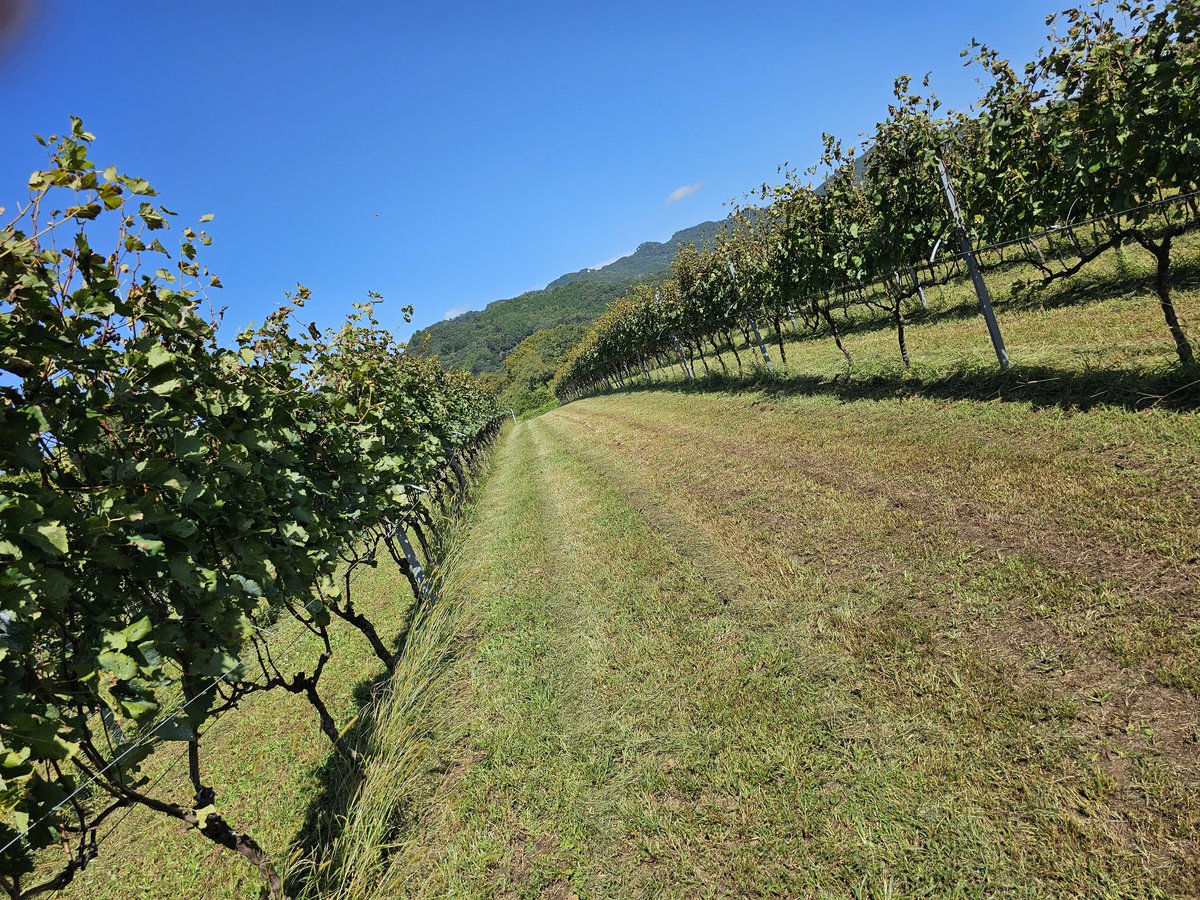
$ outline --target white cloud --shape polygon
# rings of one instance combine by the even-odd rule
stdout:
[[[663,206],[668,206],[689,196],[703,187],[703,181],[681,186],[672,191],[668,196]]]
[[[596,264],[588,267],[587,268],[592,271],[597,271],[631,254],[629,253],[623,253]]]
[[[470,310],[466,304],[454,306],[447,310],[443,317],[443,321],[447,321],[455,318]]]

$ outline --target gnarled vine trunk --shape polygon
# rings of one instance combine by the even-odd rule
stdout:
[[[1184,366],[1192,366],[1195,361],[1193,349],[1179,320],[1169,289],[1170,257],[1173,235],[1169,234],[1157,243],[1144,234],[1139,234],[1136,238],[1140,244],[1154,256],[1156,262],[1155,281],[1155,291],[1158,296],[1162,313],[1175,344],[1178,357]]]

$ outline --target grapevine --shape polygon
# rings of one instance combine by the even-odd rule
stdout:
[[[358,305],[342,328],[325,332],[299,319],[309,292],[301,287],[260,328],[243,331],[228,347],[217,340],[218,317],[206,313],[208,292],[221,284],[198,260],[209,234],[186,226],[173,253],[164,242],[176,214],[157,204],[146,181],[95,167],[87,155],[93,138],[75,118],[68,134],[46,140],[50,164],[30,178],[31,201],[0,232],[0,438],[0,683],[5,709],[0,732],[0,883],[13,899],[61,888],[98,854],[97,829],[118,810],[137,804],[181,822],[256,866],[269,896],[283,894],[276,867],[253,837],[226,820],[206,776],[205,726],[252,693],[283,688],[307,697],[334,749],[354,762],[357,755],[338,731],[320,694],[320,676],[332,650],[327,630],[333,615],[361,629],[389,668],[404,646],[388,647],[353,601],[344,573],[411,532],[423,541],[433,505],[466,487],[462,465],[497,428],[495,401],[472,380],[411,356],[374,318],[374,300]],[[146,761],[164,747],[185,747],[193,799],[181,804],[149,794]],[[322,650],[310,672],[286,672],[271,639],[288,622],[318,637]],[[29,884],[39,849],[64,846],[66,863],[41,883]],[[106,250],[95,245],[97,233],[114,241]],[[395,554],[414,582],[410,561]]]
[[[944,109],[924,78],[918,91],[909,76],[898,77],[888,115],[860,145],[845,145],[826,134],[821,159],[805,176],[821,175],[819,186],[787,169],[782,184],[760,188],[764,207],[735,208],[714,249],[682,248],[663,291],[677,292],[672,304],[647,305],[643,287],[616,301],[559,369],[553,385],[561,401],[623,383],[633,361],[664,352],[663,336],[670,333],[697,350],[707,341],[724,367],[721,353],[731,351],[740,372],[744,368],[730,331],[740,327],[747,346],[760,316],[772,324],[783,357],[782,321],[814,334],[823,327],[843,353],[848,378],[854,365],[835,314],[856,306],[881,312],[894,324],[901,361],[910,365],[904,316],[922,297],[921,286],[958,276],[958,258],[933,261],[954,227],[939,181],[939,164],[947,168],[976,240],[1025,259],[1046,283],[1075,274],[1110,249],[1130,245],[1144,249],[1155,260],[1155,293],[1181,365],[1194,365],[1194,351],[1172,300],[1170,285],[1172,243],[1200,222],[1200,115],[1200,37],[1200,5],[1193,0],[1170,0],[1160,6],[1125,2],[1072,9],[1050,18],[1048,44],[1021,70],[978,41],[965,53],[991,80],[975,116]]]

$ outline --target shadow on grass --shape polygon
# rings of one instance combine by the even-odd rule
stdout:
[[[1007,374],[996,370],[963,370],[935,376],[883,374],[831,378],[809,375],[757,373],[740,377],[715,373],[690,381],[666,381],[628,386],[620,390],[599,392],[595,395],[668,390],[686,393],[719,392],[760,392],[770,396],[830,396],[844,402],[919,397],[948,400],[1006,401],[1028,403],[1036,407],[1055,407],[1068,410],[1085,410],[1101,406],[1120,407],[1136,411],[1153,407],[1177,410],[1200,409],[1200,367],[1178,368],[1158,373],[1119,369],[1081,372],[1045,366],[1014,366]]]
[[[293,834],[288,846],[288,858],[300,860],[320,858],[316,851],[329,845],[340,835],[363,780],[364,770],[349,763],[331,750],[311,775],[320,787],[309,799],[302,823]],[[354,708],[360,711],[345,732],[347,743],[361,754],[368,753],[378,722],[374,714],[393,675],[387,672],[380,672],[372,677],[358,682],[352,690]],[[292,867],[288,873],[285,885],[287,896],[296,896],[309,886],[313,874],[311,870],[303,865]],[[397,646],[403,633],[402,629],[386,644],[393,649]],[[402,590],[407,590],[407,584],[397,570]],[[372,665],[379,663],[372,654],[368,659]]]
[[[292,836],[288,849],[288,857],[305,860],[314,858],[316,850],[331,843],[340,832],[361,782],[361,773],[335,753],[329,753],[312,775],[321,787],[309,800],[303,822]],[[389,680],[388,673],[381,673],[374,678],[362,681],[353,688],[355,706],[365,712],[371,705],[377,691],[383,688]],[[373,717],[362,715],[345,734],[349,744],[361,750],[369,745],[375,726]],[[302,866],[292,868],[287,877],[285,887],[288,896],[296,896],[307,885],[312,873]]]

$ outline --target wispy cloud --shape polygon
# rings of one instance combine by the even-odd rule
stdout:
[[[663,206],[668,206],[689,196],[703,187],[703,181],[681,186],[672,191],[668,196]]]
[[[446,311],[443,317],[443,321],[447,321],[455,318],[469,311],[469,306],[465,305],[457,305],[452,307]]]
[[[611,258],[588,267],[589,270],[595,271],[603,268],[631,254],[628,252],[619,254]]]

